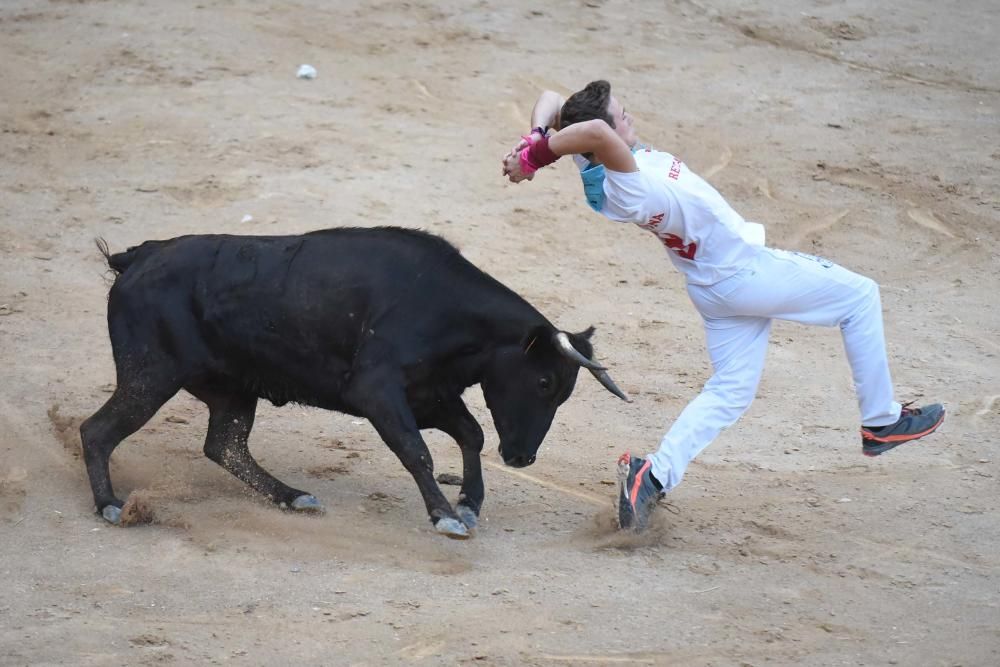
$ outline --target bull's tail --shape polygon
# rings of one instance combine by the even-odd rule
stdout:
[[[150,242],[145,243],[139,246],[130,247],[126,251],[118,253],[112,254],[109,249],[107,242],[102,238],[98,237],[95,241],[98,249],[104,257],[110,269],[114,271],[117,276],[124,273],[134,262],[138,258],[141,249],[147,246]]]

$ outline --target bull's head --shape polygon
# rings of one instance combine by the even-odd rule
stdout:
[[[499,452],[506,464],[516,467],[531,465],[559,406],[568,399],[574,388],[579,368],[585,367],[611,392],[623,400],[630,400],[613,382],[604,368],[592,360],[593,352],[589,341],[593,328],[578,334],[562,332],[546,326],[540,326],[531,331],[519,344],[499,348],[493,356],[482,381],[482,389],[500,439]]]

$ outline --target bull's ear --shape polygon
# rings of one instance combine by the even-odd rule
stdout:
[[[578,333],[572,333],[568,334],[570,340],[574,348],[589,359],[593,359],[593,347],[589,341],[595,330],[592,326],[582,332]]]

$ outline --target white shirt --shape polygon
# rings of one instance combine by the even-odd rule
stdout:
[[[606,169],[604,184],[605,199],[601,213],[613,221],[634,223],[651,232],[663,243],[673,264],[685,275],[688,282],[695,285],[710,285],[734,274],[754,259],[763,243],[763,227],[754,223],[747,223],[712,186],[695,174],[682,162],[671,154],[643,147],[634,154],[639,172],[625,173]],[[581,156],[573,156],[582,170],[588,163]]]

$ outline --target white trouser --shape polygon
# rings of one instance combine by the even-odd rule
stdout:
[[[734,275],[710,286],[687,285],[689,296],[704,320],[708,349],[714,372],[699,395],[684,409],[661,441],[659,449],[649,457],[654,475],[668,491],[680,482],[689,463],[727,427],[734,423],[752,403],[763,369],[772,318],[788,320],[811,325],[840,326],[859,402],[862,425],[879,426],[893,423],[899,418],[901,406],[895,402],[885,347],[879,289],[875,282],[819,257],[763,247],[757,259]]]

